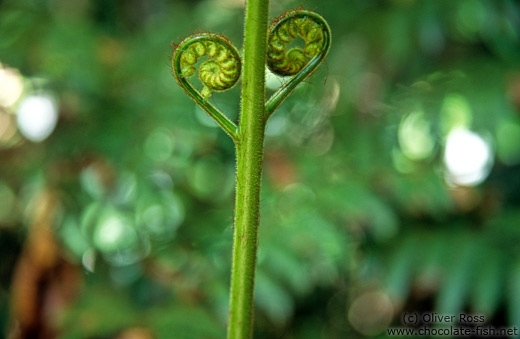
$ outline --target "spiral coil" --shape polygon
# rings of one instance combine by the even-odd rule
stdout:
[[[202,97],[206,99],[210,96],[213,91],[224,91],[233,87],[238,81],[240,77],[241,67],[241,60],[237,50],[226,38],[215,34],[207,33],[190,37],[181,42],[175,51],[173,59],[174,61],[174,69],[178,60],[179,69],[178,76],[184,78],[188,78],[194,75],[197,71],[195,66],[200,57],[207,56],[208,60],[204,61],[199,67],[198,72],[198,76],[200,81],[204,87],[201,93]]]
[[[208,100],[214,92],[226,91],[236,85],[241,75],[242,62],[238,51],[226,37],[216,34],[204,33],[190,36],[175,47],[172,61],[173,73],[179,84],[189,96],[231,136],[235,142],[239,140],[240,132],[236,124],[231,120]],[[330,48],[331,40],[330,28],[324,19],[316,13],[300,9],[286,13],[274,21],[270,26],[267,43],[266,60],[268,68],[274,73],[283,76],[293,76],[282,85],[265,103],[264,118],[266,122],[272,114],[294,90],[296,86],[313,73],[325,58]],[[197,90],[189,80],[197,71],[196,65],[201,57],[208,58],[198,66],[198,77],[203,87],[201,91]],[[298,38],[302,38],[305,44],[302,48],[292,46],[293,41]]]
[[[322,17],[312,12],[301,10],[297,10],[285,14],[278,19],[274,21],[270,28],[268,43],[267,62],[269,69],[274,73],[283,76],[290,76],[298,74],[312,59],[323,53],[327,54],[328,44],[328,40],[330,40],[330,32],[327,25]],[[289,48],[290,43],[299,37],[305,42],[304,48],[296,47]]]

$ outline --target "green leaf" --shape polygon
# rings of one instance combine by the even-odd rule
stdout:
[[[448,315],[455,315],[460,313],[464,308],[474,277],[474,269],[476,262],[473,255],[478,252],[479,247],[473,235],[468,232],[461,232],[458,234],[452,235],[448,242],[444,244],[444,267],[442,284],[437,296],[435,309],[439,314]]]
[[[481,251],[476,255],[478,263],[475,279],[473,281],[471,295],[471,302],[476,314],[485,314],[487,319],[494,314],[499,306],[505,282],[504,270],[505,266],[504,254],[494,249],[484,245],[489,248],[485,251]]]

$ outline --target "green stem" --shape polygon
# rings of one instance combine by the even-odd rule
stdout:
[[[236,144],[237,154],[237,176],[236,199],[230,305],[228,332],[228,339],[251,338],[253,326],[254,282],[256,264],[257,240],[259,217],[260,193],[265,125],[265,74],[268,14],[269,6],[269,0],[248,0],[246,7],[244,48],[244,62],[243,83],[241,105],[242,109],[240,119],[238,140]]]
[[[302,10],[291,11],[276,19],[270,29],[269,38],[267,32],[267,23],[269,8],[269,0],[247,0],[246,6],[244,48],[243,77],[240,122],[237,126],[207,100],[213,92],[224,91],[234,86],[240,77],[241,63],[238,51],[225,37],[209,33],[196,34],[186,39],[176,46],[172,59],[173,73],[179,84],[196,103],[207,112],[235,142],[237,159],[235,216],[228,338],[238,339],[251,338],[253,330],[254,288],[260,207],[260,195],[265,127],[268,119],[300,82],[312,73],[324,59],[330,47],[330,29],[322,17],[314,13]],[[265,63],[274,73],[284,76],[294,75],[292,79],[280,89],[265,104]],[[195,65],[199,58],[207,55],[210,60],[203,63],[199,70],[199,80],[204,86],[202,93],[195,89],[188,79],[196,73]],[[306,40],[304,49],[293,48],[287,53],[287,44],[299,36]]]

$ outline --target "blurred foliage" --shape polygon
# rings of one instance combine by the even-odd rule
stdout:
[[[326,17],[332,29],[333,45],[325,65],[290,97],[268,123],[256,292],[256,338],[328,338],[378,336],[391,324],[398,326],[402,311],[435,311],[441,314],[480,313],[494,326],[520,325],[520,29],[520,5],[517,1],[352,0],[346,1],[286,0],[271,3],[272,18],[301,5]],[[0,325],[4,333],[43,333],[45,327],[66,338],[136,337],[219,338],[225,334],[230,266],[234,183],[234,145],[177,86],[169,68],[170,45],[199,30],[223,33],[239,47],[242,39],[244,0],[165,1],[2,0],[0,4]],[[225,112],[239,112],[239,87],[212,99]],[[36,101],[57,109],[56,127],[50,121],[47,138]],[[463,163],[450,163],[452,131],[464,130],[462,152],[454,153]],[[40,218],[50,193],[58,202],[45,223]],[[269,92],[285,80],[268,74]],[[39,229],[51,229],[53,237],[41,236]],[[37,127],[25,126],[24,113]],[[40,97],[28,107],[26,97]]]

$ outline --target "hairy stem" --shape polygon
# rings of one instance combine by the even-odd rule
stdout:
[[[259,222],[260,194],[265,126],[268,119],[300,82],[312,73],[324,59],[330,47],[330,30],[324,19],[315,13],[303,10],[290,11],[275,20],[271,26],[269,36],[267,32],[267,22],[269,7],[269,0],[247,0],[245,17],[244,62],[242,63],[237,49],[223,36],[210,33],[197,34],[187,38],[175,47],[172,61],[173,73],[179,84],[191,98],[215,120],[225,132],[231,136],[236,145],[237,171],[236,199],[228,338],[251,338],[253,329],[254,285],[258,242],[257,238]],[[208,101],[213,92],[224,91],[234,86],[240,78],[241,65],[243,65],[243,81],[240,120],[238,126]],[[294,76],[283,86],[265,104],[265,63],[272,72],[281,76]],[[198,73],[200,82],[204,85],[201,93],[187,79],[195,75],[198,59],[205,56],[209,59],[201,64]],[[288,44],[299,36],[306,42],[303,48],[287,48]]]
[[[255,275],[259,218],[260,193],[265,123],[265,74],[268,12],[269,6],[269,0],[248,0],[246,7],[244,49],[244,67],[241,105],[242,109],[240,119],[238,140],[236,144],[237,154],[237,179],[234,236],[228,338],[250,338],[252,334],[253,323],[254,289],[254,279]]]

